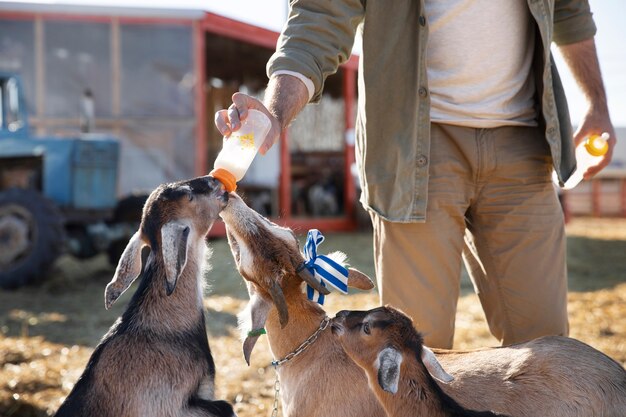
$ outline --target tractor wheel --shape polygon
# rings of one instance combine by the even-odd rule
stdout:
[[[5,289],[14,288],[33,282],[44,277],[49,267],[56,259],[62,251],[65,239],[65,234],[62,217],[55,205],[35,190],[23,189],[8,189],[0,193],[0,287]]]

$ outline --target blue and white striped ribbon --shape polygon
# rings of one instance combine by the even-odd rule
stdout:
[[[348,288],[347,284],[348,278],[348,270],[344,267],[328,257],[324,255],[317,255],[317,246],[323,242],[324,237],[318,229],[311,229],[308,233],[306,243],[304,249],[305,261],[305,266],[324,287],[329,286],[344,294],[348,294]],[[307,284],[307,295],[309,300],[314,301],[321,305],[324,303],[325,297]]]

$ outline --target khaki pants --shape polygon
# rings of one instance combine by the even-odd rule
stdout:
[[[394,305],[413,317],[416,326],[424,335],[426,344],[435,347],[452,348],[455,317],[460,287],[461,259],[465,261],[486,315],[492,334],[505,345],[551,334],[568,335],[564,221],[561,208],[551,181],[551,159],[547,145],[538,128],[524,127],[508,127],[482,129],[432,124],[431,139],[427,223],[392,223],[372,213],[374,233],[374,255],[381,303]]]

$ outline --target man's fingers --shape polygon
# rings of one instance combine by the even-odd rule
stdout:
[[[608,165],[609,161],[603,161],[597,165],[591,167],[585,172],[583,176],[586,180],[590,179],[600,172],[604,167]]]
[[[268,135],[268,136],[264,142],[259,149],[259,151],[261,155],[265,155],[269,150],[272,146],[274,142]]]
[[[586,180],[590,179],[600,172],[603,169],[611,163],[613,151],[611,147],[609,150],[600,163],[596,165],[589,167],[587,171],[585,172],[583,176]]]
[[[241,122],[247,118],[249,109],[256,109],[266,114],[272,121],[273,126],[259,150],[263,155],[272,147],[279,137],[280,127],[278,123],[275,119],[269,112],[262,102],[254,98],[242,93],[235,93],[231,96],[233,102],[228,109],[218,111],[215,115],[215,124],[219,131],[225,136],[229,136],[241,127]]]
[[[259,151],[261,155],[265,155],[275,143],[279,140],[280,134],[280,129],[276,128],[277,127],[272,127],[269,131],[262,145],[260,146]]]
[[[242,93],[237,92],[232,95],[233,105],[230,106],[236,108],[238,112],[238,120],[245,120],[248,114],[248,108],[252,108],[259,107],[254,105],[255,103],[252,102],[253,98]]]
[[[232,132],[229,124],[228,117],[228,110],[221,110],[215,113],[215,124],[217,128],[223,136],[229,136]]]
[[[596,165],[589,167],[583,176],[586,180],[590,179],[611,163],[613,153],[616,143],[615,133],[612,129],[602,130],[609,133],[608,146],[609,144],[608,150],[600,162]],[[591,135],[589,133],[586,137]]]
[[[228,109],[227,111],[228,117],[229,123],[230,121],[231,130],[234,131],[238,130],[240,128],[241,124],[240,114],[238,108],[234,105],[236,104],[232,104]]]

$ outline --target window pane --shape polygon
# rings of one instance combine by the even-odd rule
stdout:
[[[17,80],[13,77],[10,77],[6,82],[4,94],[4,101],[7,107],[4,111],[4,115],[6,118],[6,125],[9,131],[14,132],[23,127],[24,123],[21,112],[20,105],[19,89]]]
[[[314,217],[335,216],[342,214],[344,205],[345,163],[344,159],[345,133],[345,101],[341,98],[334,98],[328,94],[324,94],[318,106],[307,106],[290,127],[290,142],[292,185],[292,215],[297,216],[310,216]]]
[[[344,99],[335,99],[325,94],[318,105],[314,106],[306,106],[289,128],[290,148],[292,152],[303,151],[301,152],[314,151],[343,151],[344,145],[345,124],[344,117]]]
[[[34,114],[36,106],[35,93],[35,66],[34,25],[33,21],[13,21],[0,19],[0,70],[16,73],[21,77],[27,103],[27,107],[30,114]]]
[[[191,28],[183,26],[149,25],[121,25],[122,70],[121,79],[121,101],[122,113],[126,116],[193,116],[193,78],[192,35]]]
[[[49,116],[79,118],[81,99],[89,89],[92,93],[95,106],[95,116],[111,116],[111,88],[110,25],[106,23],[51,21],[47,21],[44,30],[45,35],[46,73],[46,82],[45,113]]]
[[[125,124],[119,137],[121,141],[120,170],[119,174],[124,180],[119,183],[119,190],[121,195],[126,195],[133,192],[150,191],[161,183],[177,181],[194,176],[195,135],[195,123],[191,121],[182,121],[176,122],[152,120],[129,121]]]

